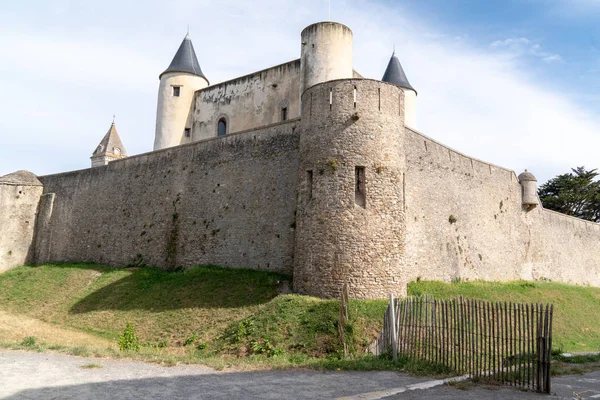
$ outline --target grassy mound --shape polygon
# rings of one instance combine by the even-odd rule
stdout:
[[[178,272],[169,272],[153,268],[132,268],[120,269],[94,264],[48,264],[40,266],[24,266],[0,274],[0,309],[9,313],[92,334],[116,344],[128,323],[135,327],[135,335],[146,352],[180,357],[183,361],[220,358],[235,360],[244,359],[260,359],[282,356],[281,364],[305,365],[322,358],[339,359],[344,349],[338,337],[339,302],[295,295],[277,295],[282,282],[291,278],[276,273],[204,266]],[[345,328],[348,349],[354,354],[364,354],[364,349],[378,334],[382,326],[382,316],[387,304],[384,300],[371,301],[351,301],[349,305],[350,320]],[[28,331],[22,336],[32,336]]]
[[[8,312],[27,315],[45,321],[94,333],[115,341],[128,321],[136,325],[136,332],[143,342],[165,345],[177,345],[193,334],[210,336],[227,326],[232,320],[245,318],[258,310],[259,305],[266,303],[277,295],[278,281],[286,278],[278,274],[245,270],[231,270],[213,267],[202,267],[180,272],[169,272],[152,268],[136,268],[118,269],[92,264],[50,264],[37,267],[20,267],[0,275],[0,307]]]
[[[10,335],[4,335],[4,342],[25,343],[24,338],[35,337],[38,346],[41,341],[54,348],[77,345],[80,352],[84,342],[90,348],[103,349],[107,355],[128,354],[118,352],[117,347],[127,325],[135,327],[135,347],[142,346],[136,356],[145,359],[172,362],[201,362],[215,366],[249,364],[254,368],[261,365],[269,367],[303,365],[351,369],[407,369],[415,372],[444,373],[443,367],[419,365],[404,359],[395,364],[387,360],[364,357],[364,349],[379,334],[388,300],[351,300],[348,305],[349,321],[343,328],[349,357],[343,358],[344,347],[339,338],[338,329],[339,301],[295,295],[278,295],[278,288],[291,278],[277,273],[203,266],[180,272],[169,272],[147,267],[118,269],[94,264],[48,264],[36,267],[24,266],[0,274],[0,317],[10,322]],[[409,285],[409,295],[427,294],[440,298],[466,297],[493,301],[550,302],[555,303],[554,336],[555,347],[569,352],[596,351],[600,349],[600,321],[595,317],[600,309],[600,289],[545,282],[460,282],[452,283],[430,282],[414,282]]]
[[[311,357],[321,357],[325,355],[332,355],[341,358],[343,354],[343,348],[338,337],[339,300],[324,300],[311,297],[295,295],[284,295],[276,298],[261,308],[258,312],[243,320],[232,324],[211,344],[216,352],[224,352],[244,356],[255,354],[274,355],[288,353],[302,354]],[[349,354],[363,354],[364,350],[379,333],[382,326],[382,319],[387,303],[381,300],[361,301],[351,300],[348,305],[349,321],[344,328]]]

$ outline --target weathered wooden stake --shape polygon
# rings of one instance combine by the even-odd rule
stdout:
[[[397,342],[397,338],[395,313],[394,298],[393,294],[390,294],[390,302],[391,322],[392,344],[393,360],[396,361],[398,356]]]

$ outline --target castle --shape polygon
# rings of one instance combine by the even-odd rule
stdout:
[[[537,199],[535,178],[529,171],[519,174],[460,153],[415,130],[416,90],[411,86],[396,56],[392,55],[382,80],[365,78],[352,69],[352,30],[336,22],[319,22],[302,30],[300,59],[211,86],[199,65],[190,37],[185,38],[167,69],[160,74],[154,152],[128,157],[113,123],[92,156],[92,168],[39,177],[23,170],[0,178],[0,271],[22,264],[55,261],[90,261],[117,266],[146,264],[169,268],[206,264],[277,271],[293,275],[294,291],[322,297],[336,297],[345,281],[353,298],[374,298],[406,293],[406,283],[415,279],[482,279],[486,280],[543,279],[600,286],[600,225],[545,210]]]

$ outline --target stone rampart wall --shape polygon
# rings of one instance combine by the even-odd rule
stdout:
[[[582,221],[537,207],[530,211],[521,206],[521,187],[514,172],[463,155],[413,130],[406,128],[406,175],[405,179],[406,201],[406,262],[409,278],[451,280],[456,278],[494,280],[533,279],[547,279],[582,284],[600,285],[600,225]]]
[[[46,244],[38,261],[87,261],[119,266],[138,263],[163,267],[188,266],[206,264],[292,272],[299,135],[296,130],[297,120],[261,129],[193,143],[111,162],[107,166],[41,177],[45,193],[55,193],[52,214],[37,242]]]
[[[523,269],[525,279],[541,279],[545,278],[566,283],[585,284],[600,286],[600,224],[593,223],[548,210],[537,209],[530,212],[531,220],[530,240],[526,240],[526,257]]]

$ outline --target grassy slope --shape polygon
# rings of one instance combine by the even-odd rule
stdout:
[[[233,358],[259,355],[266,356],[284,353],[302,363],[312,357],[337,356],[341,351],[337,330],[339,303],[305,296],[289,295],[277,296],[279,281],[288,277],[269,272],[225,269],[205,266],[181,272],[168,272],[151,268],[116,269],[95,264],[49,264],[37,267],[25,266],[0,274],[0,308],[12,314],[25,315],[46,322],[95,334],[116,343],[127,322],[133,322],[141,343],[158,351],[193,357],[208,357],[226,354]],[[382,315],[386,306],[386,301],[352,301],[349,306],[350,320],[346,332],[351,350],[359,354],[376,337],[382,326]]]
[[[176,345],[192,334],[207,335],[224,328],[234,319],[242,319],[257,311],[260,305],[266,303],[277,295],[277,285],[282,276],[272,273],[204,267],[182,272],[171,273],[151,268],[118,269],[92,264],[50,264],[37,267],[21,267],[0,275],[0,308],[13,313],[20,313],[46,321],[92,332],[116,341],[127,321],[136,324],[136,331],[144,342],[167,342],[171,345]]]
[[[301,365],[310,363],[313,357],[327,357],[331,360],[337,359],[342,350],[337,329],[339,306],[337,301],[294,295],[276,296],[279,281],[288,277],[269,272],[199,267],[183,272],[167,272],[150,268],[117,269],[93,264],[50,264],[37,267],[22,267],[0,274],[0,310],[100,336],[99,346],[105,346],[106,340],[115,345],[127,322],[135,323],[137,334],[145,348],[157,353],[199,359],[216,358],[245,359],[284,354],[282,365]],[[547,301],[555,304],[555,346],[568,352],[600,350],[600,321],[596,316],[600,306],[600,289],[539,282],[486,283],[478,282],[444,284],[439,282],[416,282],[409,286],[409,294],[428,294],[442,298],[460,296],[496,301],[541,302]],[[381,329],[386,300],[351,301],[349,305],[350,320],[345,330],[349,348],[352,353],[359,354]],[[23,337],[37,334],[28,331]]]
[[[452,298],[460,296],[491,301],[507,301],[527,303],[554,303],[553,348],[569,352],[600,351],[600,345],[600,292],[600,288],[577,286],[551,282],[538,282],[518,281],[505,283],[476,281],[470,282],[445,283],[429,281],[414,282],[409,285],[409,293],[414,295],[427,294],[439,298]]]

